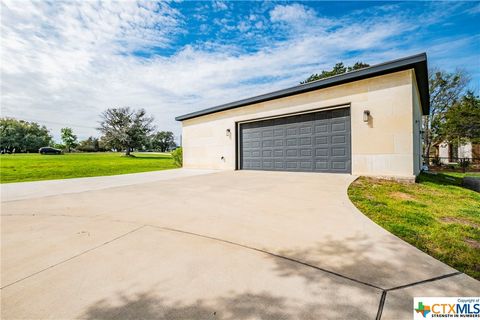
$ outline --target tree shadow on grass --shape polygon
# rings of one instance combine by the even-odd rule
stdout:
[[[428,183],[445,186],[457,186],[462,187],[463,178],[449,175],[447,175],[440,173],[421,173],[417,178],[416,182],[421,184],[424,183]]]

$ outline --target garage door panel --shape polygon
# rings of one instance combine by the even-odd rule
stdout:
[[[286,169],[285,166],[285,162],[283,161],[275,161],[275,169]]]
[[[240,168],[256,170],[308,171],[329,172],[340,172],[349,173],[351,169],[350,130],[350,108],[343,108],[334,110],[318,112],[248,123],[240,125]]]
[[[325,135],[326,136],[319,136],[315,137],[315,145],[317,146],[321,146],[328,145],[329,143],[329,136]]]
[[[347,169],[346,168],[346,162],[344,161],[332,161],[332,169],[341,170]]]
[[[298,155],[298,150],[296,149],[287,149],[285,154],[287,158],[288,157],[297,157]]]
[[[312,149],[300,149],[300,156],[303,157],[312,156]]]
[[[324,161],[316,161],[315,164],[315,168],[318,170],[327,170],[328,168],[328,161],[326,160]]]
[[[284,146],[284,140],[282,139],[275,139],[274,142],[274,147],[280,147]]]
[[[289,147],[293,146],[297,146],[297,139],[295,138],[291,139],[286,139],[286,146]]]
[[[297,161],[293,161],[287,160],[286,163],[286,169],[294,169],[298,168],[298,164]]]
[[[331,137],[331,143],[334,144],[345,144],[346,142],[346,136],[344,135],[336,135]]]
[[[286,130],[286,135],[289,136],[297,136],[298,134],[298,128],[295,127],[291,128],[293,127],[288,128],[288,126]]]
[[[303,126],[299,128],[299,134],[302,135],[311,135],[312,131],[312,126]]]
[[[312,144],[312,138],[310,137],[303,137],[305,138],[300,138],[299,141],[299,145],[302,146],[311,146]]]
[[[272,157],[273,153],[273,150],[263,150],[262,153],[262,157],[266,157],[268,158]]]
[[[315,132],[318,133],[327,133],[328,131],[329,124],[327,123],[318,123],[320,124],[315,124]]]
[[[329,149],[327,148],[315,148],[315,156],[318,157],[328,157],[329,155]]]
[[[284,150],[282,149],[280,150],[273,150],[273,157],[277,158],[280,157],[284,157]]]
[[[273,129],[271,130],[266,130],[262,131],[262,137],[265,138],[273,137]]]
[[[332,157],[336,157],[340,156],[341,157],[345,157],[346,155],[346,148],[332,148]]]
[[[300,168],[305,169],[311,169],[313,168],[313,164],[312,161],[300,161]]]
[[[344,122],[336,122],[331,124],[331,131],[334,132],[345,132],[346,130],[346,123]]]
[[[262,168],[265,169],[274,169],[274,161],[270,160],[262,160]]]
[[[262,143],[262,147],[263,147],[266,148],[264,147],[270,148],[268,147],[273,147],[274,143],[273,144],[273,140],[263,140]]]
[[[250,148],[260,148],[261,144],[261,142],[259,141],[251,141]]]

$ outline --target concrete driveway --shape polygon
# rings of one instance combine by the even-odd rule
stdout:
[[[69,319],[73,318],[98,319],[367,319],[412,319],[413,296],[476,296],[480,294],[479,282],[430,257],[385,231],[360,213],[347,198],[346,189],[355,178],[348,175],[243,171],[217,173],[173,170],[163,174],[161,179],[134,180],[132,185],[111,183],[87,192],[88,180],[83,180],[81,188],[75,188],[75,179],[56,183],[55,191],[51,191],[51,182],[36,183],[34,192],[30,184],[5,185],[2,189],[2,260],[1,273],[2,319]]]

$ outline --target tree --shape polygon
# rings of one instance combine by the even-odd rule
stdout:
[[[92,152],[105,151],[105,150],[101,145],[101,143],[99,139],[95,137],[90,136],[90,137],[82,141],[80,141],[77,147],[77,150],[85,152]]]
[[[457,71],[453,73],[438,70],[431,73],[429,77],[430,107],[429,115],[425,116],[423,121],[424,141],[424,153],[425,159],[428,159],[431,147],[434,143],[439,142],[443,139],[441,135],[442,125],[445,121],[445,115],[449,108],[458,102],[468,83],[469,79],[465,73],[461,71]]]
[[[457,145],[467,142],[480,143],[480,100],[478,96],[475,96],[473,92],[469,91],[463,96],[461,100],[453,105],[445,114],[445,121],[441,127],[440,134],[444,140]]]
[[[8,152],[38,152],[38,149],[42,147],[49,146],[52,142],[52,138],[47,128],[36,123],[10,118],[0,118],[0,150]]]
[[[128,107],[123,107],[121,108],[114,108],[108,109],[101,114],[102,120],[98,129],[102,132],[104,141],[112,148],[125,150],[125,155],[130,156],[131,151],[135,148],[141,148],[147,141],[148,135],[154,130],[153,121],[153,117],[147,116],[145,109],[134,110]]]
[[[336,63],[332,70],[328,71],[323,70],[320,74],[313,74],[299,84],[303,84],[314,81],[333,76],[356,70],[362,69],[363,68],[368,67],[371,65],[361,62],[357,62],[352,66],[345,67],[343,63],[344,62]]]
[[[66,127],[61,129],[61,138],[68,152],[70,152],[72,148],[75,148],[78,144],[77,140],[77,136],[73,134],[73,130],[70,128]]]
[[[155,150],[159,150],[162,152],[166,152],[170,147],[174,147],[175,145],[173,132],[167,131],[159,131],[152,135],[150,139],[151,139],[151,147]]]

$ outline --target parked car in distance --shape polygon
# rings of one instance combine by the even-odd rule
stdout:
[[[56,155],[63,154],[63,151],[59,149],[57,149],[50,147],[43,147],[39,149],[39,153],[43,155]]]

